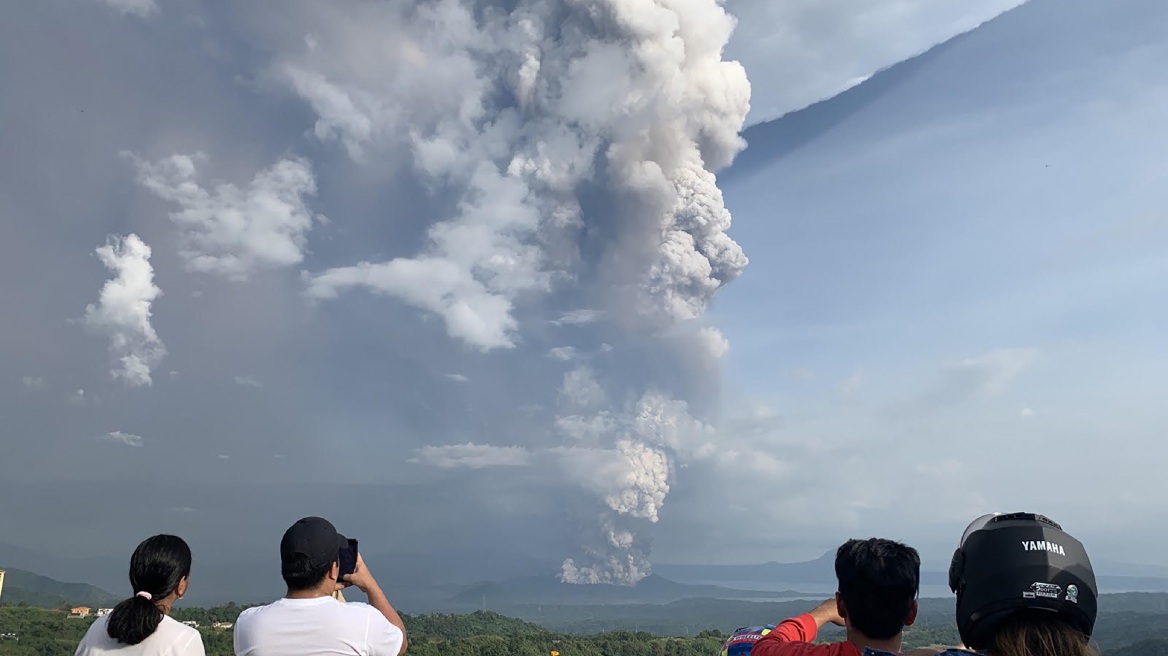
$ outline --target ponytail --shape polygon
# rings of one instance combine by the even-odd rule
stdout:
[[[168,535],[158,535],[147,539],[138,546],[131,558],[129,576],[135,595],[119,603],[109,615],[106,629],[109,636],[117,642],[128,645],[140,644],[156,631],[164,615],[156,603],[175,592],[183,578],[188,577],[191,569],[191,553],[187,544],[179,537]]]
[[[112,639],[127,645],[134,645],[140,643],[154,633],[163,618],[163,613],[158,608],[153,601],[143,596],[136,595],[119,603],[110,614],[107,626],[107,633]]]

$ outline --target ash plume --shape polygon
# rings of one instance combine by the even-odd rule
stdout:
[[[418,251],[376,261],[359,261],[305,274],[307,296],[325,305],[342,294],[362,291],[387,296],[440,319],[449,338],[478,351],[512,353],[523,347],[529,318],[563,331],[551,358],[541,349],[540,361],[549,371],[566,370],[554,417],[533,452],[558,462],[566,477],[594,494],[601,512],[580,557],[564,561],[562,580],[583,583],[634,583],[649,573],[647,541],[637,537],[643,524],[657,522],[677,461],[706,455],[712,431],[692,415],[689,405],[652,380],[627,380],[600,361],[595,372],[575,366],[603,332],[609,344],[652,342],[668,353],[667,331],[701,319],[714,293],[742,273],[748,258],[728,234],[731,220],[714,176],[744,145],[739,133],[749,108],[750,89],[743,66],[721,57],[735,23],[716,0],[521,0],[507,3],[440,0],[416,4],[402,1],[351,3],[344,20],[314,20],[320,5],[301,5],[306,38],[272,60],[266,82],[298,97],[315,111],[314,138],[341,146],[354,163],[390,175],[402,170],[451,203],[445,214],[425,218],[424,240]],[[714,328],[699,331],[695,359],[716,365],[727,344]]]

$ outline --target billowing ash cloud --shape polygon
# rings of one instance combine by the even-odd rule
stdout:
[[[598,529],[594,539],[585,543],[584,552],[589,564],[578,566],[575,559],[567,558],[562,566],[562,581],[579,584],[621,584],[634,583],[651,574],[651,566],[647,557],[648,548],[631,530],[618,528],[609,517],[604,517],[598,524]]]
[[[605,504],[598,530],[584,546],[586,563],[578,564],[576,558],[565,559],[562,570],[562,580],[574,583],[634,583],[650,573],[648,546],[644,540],[636,539],[635,530],[639,521],[657,522],[668,492],[676,461],[710,458],[715,452],[716,429],[692,416],[686,403],[669,397],[658,391],[650,390],[624,410],[597,409],[591,413],[562,415],[557,418],[556,427],[573,445],[554,449],[566,477],[593,491]],[[580,376],[578,369],[565,377],[565,383]]]
[[[151,371],[165,356],[166,350],[151,323],[152,304],[162,291],[154,282],[154,272],[150,263],[151,249],[135,233],[125,237],[112,237],[95,251],[104,265],[115,273],[115,277],[107,281],[101,289],[98,303],[87,305],[84,320],[86,325],[107,335],[110,341],[109,349],[118,364],[109,372],[113,378],[122,380],[130,386],[152,385]]]
[[[701,319],[714,293],[741,273],[748,259],[727,233],[731,221],[713,172],[729,163],[744,144],[739,134],[749,107],[750,88],[743,67],[720,56],[735,24],[716,0],[523,0],[499,4],[446,0],[420,4],[399,1],[351,3],[342,18],[329,7],[329,20],[314,20],[315,4],[304,11],[304,41],[274,57],[263,82],[301,98],[315,113],[314,138],[341,146],[356,165],[389,178],[405,170],[437,200],[435,214],[411,218],[425,227],[418,248],[379,259],[348,262],[305,274],[306,295],[326,308],[332,298],[362,292],[388,296],[441,320],[449,337],[477,351],[515,353],[533,331],[552,326],[563,333],[560,342],[539,349],[539,366],[566,373],[543,437],[526,435],[531,451],[507,451],[471,444],[434,446],[414,460],[442,467],[520,466],[548,459],[597,499],[597,519],[581,558],[565,561],[563,579],[575,582],[633,583],[649,573],[647,541],[637,536],[642,524],[656,522],[678,459],[704,457],[709,430],[672,396],[686,385],[658,386],[611,371],[625,362],[578,363],[621,344],[652,343],[655,354],[685,347],[685,359],[713,367],[727,347],[724,337],[710,327],[677,341],[677,324]]]
[[[700,317],[713,292],[740,273],[748,260],[726,233],[731,222],[711,170],[728,164],[743,144],[738,134],[749,106],[749,86],[742,67],[719,56],[734,23],[716,2],[604,2],[586,7],[570,2],[520,2],[510,12],[497,8],[474,12],[470,5],[449,0],[416,7],[406,3],[365,5],[344,32],[313,34],[302,51],[275,64],[272,77],[305,99],[317,111],[316,137],[339,140],[357,161],[368,161],[377,153],[408,147],[415,170],[429,183],[458,199],[454,211],[429,225],[425,247],[416,255],[334,268],[310,277],[309,295],[325,299],[355,287],[389,295],[443,318],[451,336],[483,350],[514,347],[517,330],[515,303],[588,282],[605,286],[624,314],[633,310],[651,326]],[[599,252],[584,253],[584,241],[598,241]]]

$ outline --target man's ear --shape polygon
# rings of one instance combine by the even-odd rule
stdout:
[[[918,601],[914,600],[911,606],[908,614],[905,620],[905,626],[911,626],[914,624],[918,614],[919,606]]]
[[[840,617],[846,621],[848,616],[846,606],[843,599],[841,594],[838,592],[836,592],[835,596],[837,611]]]
[[[328,577],[330,580],[337,581],[339,580],[339,561],[334,561],[330,567]]]

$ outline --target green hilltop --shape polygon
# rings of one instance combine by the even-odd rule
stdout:
[[[20,569],[0,567],[6,571],[3,590],[0,596],[0,604],[24,604],[37,607],[56,608],[66,604],[87,605],[92,606],[116,604],[119,599],[116,595],[98,587],[84,583],[67,583]]]
[[[558,632],[538,624],[484,610],[466,614],[402,615],[410,634],[410,654],[421,656],[549,656],[553,650],[564,656],[716,656],[730,630],[707,629],[684,636],[665,636],[645,631],[603,630],[593,633]],[[73,620],[66,611],[5,604],[0,610],[0,656],[70,656],[94,617]],[[1094,637],[1106,656],[1168,656],[1168,612],[1102,611]],[[208,656],[232,656],[232,628],[214,628],[215,622],[233,623],[245,606],[231,605],[210,608],[175,609],[175,619],[198,622]],[[912,627],[906,634],[906,648],[955,643],[957,631],[951,623]],[[843,637],[838,632],[826,631],[821,640],[830,641]],[[624,614],[635,617],[639,611],[636,607],[625,607]],[[687,620],[698,625],[701,618],[690,616]]]

